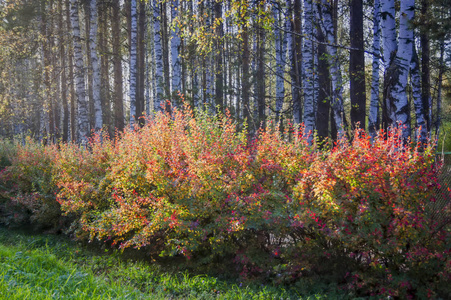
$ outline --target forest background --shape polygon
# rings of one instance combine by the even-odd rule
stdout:
[[[418,135],[423,141],[432,137],[446,138],[446,149],[451,149],[449,117],[451,52],[451,4],[445,0],[367,1],[361,0],[339,1],[288,0],[284,1],[254,0],[212,1],[165,1],[105,0],[101,1],[63,0],[36,1],[10,0],[0,2],[0,136],[29,136],[50,142],[63,141],[85,142],[90,133],[104,127],[110,134],[136,123],[143,125],[145,121],[141,116],[180,105],[183,97],[193,107],[207,109],[211,114],[228,109],[239,125],[246,119],[251,134],[260,127],[304,123],[306,132],[315,131],[319,137],[335,137],[358,126],[367,130],[374,136],[377,129],[399,124],[404,126],[404,136],[417,137],[415,128],[422,128]]]

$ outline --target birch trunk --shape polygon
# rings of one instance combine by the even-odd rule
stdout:
[[[373,52],[372,73],[371,94],[370,107],[368,119],[368,127],[370,135],[374,140],[378,128],[379,102],[379,90],[380,78],[379,74],[380,68],[379,60],[380,52],[380,0],[374,0],[373,30],[373,43],[372,48]]]
[[[395,118],[394,113],[395,109],[390,98],[391,91],[397,78],[397,68],[394,64],[397,50],[397,41],[395,15],[395,0],[381,0],[381,30],[383,47],[384,69],[384,86],[382,120],[384,127],[390,126]]]
[[[132,130],[136,121],[137,116],[136,107],[136,95],[137,73],[137,4],[136,0],[131,0],[131,23],[130,46],[130,67],[129,84],[130,106],[130,126]]]
[[[406,139],[410,137],[409,108],[407,94],[406,90],[409,71],[412,58],[413,42],[414,44],[413,35],[413,30],[410,24],[414,16],[414,10],[415,0],[403,0],[401,3],[399,30],[399,43],[398,50],[396,53],[395,65],[397,69],[398,78],[394,77],[394,86],[390,94],[389,99],[393,102],[395,110],[394,113],[394,120],[391,121],[393,126],[397,125],[402,126],[403,138]]]
[[[92,81],[93,93],[94,115],[94,127],[95,131],[99,131],[102,129],[103,125],[101,98],[100,75],[100,70],[98,57],[97,52],[97,0],[90,0],[90,26],[89,39],[90,51],[92,67]]]
[[[315,101],[314,96],[314,63],[313,42],[313,38],[315,37],[314,30],[314,21],[313,21],[315,12],[313,2],[312,0],[306,0],[304,3],[304,32],[306,36],[303,45],[303,54],[302,67],[304,95],[304,112],[303,117],[305,128],[305,134],[310,134],[309,140],[312,140],[313,131],[315,130],[315,110],[314,105]]]
[[[84,79],[85,75],[84,73],[83,56],[81,45],[80,27],[79,22],[78,0],[71,0],[71,20],[73,35],[73,42],[75,66],[75,80],[76,92],[78,107],[78,118],[77,116],[78,132],[77,141],[83,145],[87,144],[89,129],[88,108],[86,96],[85,83]]]
[[[154,54],[155,68],[154,85],[155,89],[154,106],[156,111],[162,111],[164,103],[163,102],[163,69],[164,71],[163,63],[162,42],[161,25],[161,21],[160,6],[156,0],[153,0],[153,6],[154,38]]]
[[[181,68],[179,50],[181,41],[180,38],[179,27],[175,20],[178,16],[179,0],[172,0],[171,13],[172,23],[174,27],[171,31],[171,49],[172,71],[172,92],[176,94],[181,91]]]

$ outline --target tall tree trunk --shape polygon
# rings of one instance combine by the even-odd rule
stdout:
[[[379,74],[380,66],[379,62],[380,50],[380,17],[381,19],[380,10],[380,0],[374,0],[373,30],[373,42],[372,49],[373,53],[372,72],[371,94],[370,107],[368,119],[368,127],[370,135],[374,139],[376,135],[376,132],[379,126],[378,118],[379,114],[379,90],[380,78]]]
[[[215,22],[218,22],[215,29],[215,53],[215,62],[216,66],[215,79],[215,85],[216,87],[215,92],[216,106],[219,106],[220,111],[224,111],[224,86],[223,82],[224,80],[223,57],[223,50],[224,42],[223,40],[224,36],[223,21],[221,21],[222,17],[222,2],[217,2],[217,0],[214,4]]]
[[[384,87],[382,111],[382,122],[385,129],[390,126],[395,118],[394,115],[395,108],[393,103],[390,99],[390,95],[398,76],[397,74],[398,70],[394,63],[397,51],[397,41],[395,15],[395,0],[381,0],[381,28],[382,40],[384,52],[383,51],[384,63]]]
[[[276,120],[276,124],[278,124],[280,119],[280,114],[282,110],[285,95],[284,80],[284,72],[286,61],[285,56],[287,44],[287,33],[285,32],[281,33],[279,27],[283,27],[286,31],[290,30],[288,26],[290,21],[288,16],[283,12],[281,7],[277,7],[273,6],[273,13],[276,24],[274,31],[275,40],[276,58],[276,102],[275,106]]]
[[[250,54],[249,47],[249,39],[248,28],[246,24],[244,24],[242,30],[242,70],[241,85],[242,99],[243,113],[243,117],[249,124],[250,120],[251,113],[249,99],[250,88],[249,73]]]
[[[442,102],[442,88],[443,82],[444,64],[444,60],[445,44],[443,38],[439,41],[439,53],[440,51],[439,60],[439,69],[438,80],[437,99],[436,116],[437,114],[436,121],[436,128],[435,133],[436,138],[437,142],[440,135],[441,118]]]
[[[130,127],[133,129],[138,117],[137,115],[136,106],[137,68],[137,5],[137,0],[131,0],[131,20],[130,43],[130,67],[129,86],[130,108]]]
[[[58,8],[57,6],[58,14],[59,40],[59,45],[60,57],[59,57],[61,65],[61,97],[63,109],[62,136],[62,142],[68,142],[69,126],[69,111],[67,95],[67,90],[66,67],[65,42],[64,33],[64,29],[63,16],[64,18],[63,9],[63,4],[62,6],[64,0],[58,0]]]
[[[155,95],[154,106],[156,111],[161,111],[164,105],[163,98],[164,93],[163,88],[163,75],[164,71],[163,62],[162,36],[161,19],[161,9],[160,5],[157,0],[153,0],[153,6],[154,38],[154,48],[155,74],[154,79]]]
[[[80,1],[84,8],[84,23],[85,27],[84,36],[85,48],[81,50],[86,50],[85,57],[86,61],[85,63],[87,72],[85,73],[86,79],[86,88],[88,108],[88,114],[90,129],[95,128],[95,113],[93,89],[93,80],[92,73],[93,75],[92,59],[90,51],[90,37],[89,35],[91,31],[91,17],[90,19],[91,10],[90,1]]]
[[[266,115],[265,108],[266,110],[265,89],[265,59],[264,55],[265,49],[265,33],[263,27],[263,20],[259,16],[257,31],[257,50],[256,54],[257,62],[257,69],[256,79],[257,91],[258,113],[258,123],[255,125],[258,127],[262,126],[264,128],[266,124]],[[256,5],[259,5],[258,9],[263,11],[263,2],[260,2]]]
[[[75,89],[75,85],[73,57],[75,56],[73,48],[73,45],[68,45],[68,54],[69,80],[70,89],[69,87],[70,95],[70,137],[72,142],[75,142],[77,139],[76,112],[76,108],[75,97],[76,96]],[[66,8],[66,28],[67,32],[71,32],[72,30],[71,20],[70,16],[71,12],[70,4],[69,0],[65,0]]]
[[[350,15],[350,28],[351,44],[349,72],[350,72],[350,87],[351,109],[351,127],[353,128],[359,124],[358,127],[365,129],[366,103],[365,72],[364,50],[363,27],[363,0],[351,0],[350,7],[351,8]]]
[[[314,64],[313,41],[316,34],[314,31],[314,23],[315,9],[312,0],[306,0],[304,3],[304,16],[305,20],[304,25],[304,31],[306,38],[303,44],[303,51],[302,70],[303,78],[304,100],[304,115],[305,134],[310,134],[309,140],[311,141],[313,136],[313,132],[315,129],[315,109],[314,105],[315,101],[314,96]]]
[[[169,46],[168,27],[167,4],[167,2],[162,2],[161,7],[161,21],[162,27],[161,25],[162,48],[163,61],[164,77],[163,86],[166,97],[171,95],[171,83],[170,76],[169,53]],[[169,113],[171,110],[171,106],[167,103],[165,103],[165,110]]]
[[[94,120],[94,130],[97,132],[101,130],[103,126],[103,121],[102,108],[100,94],[101,89],[100,86],[100,70],[98,57],[97,52],[97,0],[90,0],[90,23],[89,40],[90,52],[92,67],[92,82],[93,94]]]
[[[124,122],[123,93],[123,87],[122,64],[122,58],[120,38],[121,36],[120,21],[121,23],[120,12],[120,7],[119,0],[112,0],[112,13],[111,17],[112,31],[113,64],[114,78],[114,125],[117,130],[122,131],[125,125]]]
[[[86,95],[84,77],[83,54],[81,46],[81,41],[79,21],[78,0],[71,0],[71,20],[73,35],[74,61],[75,59],[75,71],[76,93],[78,105],[78,132],[77,141],[83,145],[87,144],[89,130],[88,107],[86,99]]]
[[[113,133],[111,114],[111,106],[110,83],[110,76],[109,71],[110,51],[108,47],[108,26],[109,21],[107,17],[110,12],[110,8],[109,3],[102,2],[98,10],[99,14],[98,21],[99,19],[99,51],[101,55],[100,59],[101,87],[101,92],[100,96],[102,103],[101,102],[103,117],[103,123],[106,127],[110,136],[112,136],[114,132]]]
[[[411,76],[410,81],[412,89],[412,96],[414,103],[416,119],[416,126],[418,131],[416,134],[420,141],[423,145],[427,142],[428,136],[426,116],[425,113],[421,95],[421,84],[420,67],[417,53],[414,42],[412,43],[413,51],[412,59],[410,64]]]
[[[329,62],[332,84],[332,98],[331,102],[332,106],[335,123],[338,133],[338,137],[341,137],[344,133],[344,113],[342,92],[343,88],[339,62],[337,52],[335,37],[335,30],[332,18],[332,10],[331,6],[327,0],[321,0],[322,5],[319,7],[320,21],[321,27],[325,37],[328,42],[327,50],[329,55]]]
[[[316,126],[317,124],[317,134],[321,141],[328,137],[329,133],[329,126],[330,104],[331,94],[332,94],[327,53],[324,36],[320,28],[317,29],[318,35],[318,39],[319,43],[318,48],[318,67],[319,89],[317,107]]]
[[[422,91],[421,98],[422,96],[423,114],[425,119],[427,130],[429,136],[432,129],[432,102],[430,88],[431,85],[430,80],[430,68],[429,64],[430,60],[430,48],[429,37],[428,33],[426,29],[422,29],[420,37],[421,51],[421,75]],[[429,0],[421,0],[421,16],[423,20],[426,20],[429,8]]]
[[[415,0],[403,0],[401,3],[399,29],[399,44],[394,63],[397,69],[398,78],[394,77],[394,85],[389,96],[390,101],[393,102],[395,108],[394,115],[394,119],[391,121],[393,126],[398,125],[402,126],[403,138],[406,139],[410,137],[410,129],[409,118],[410,114],[406,89],[410,67],[410,63],[412,59],[413,42],[414,44],[413,30],[410,24],[414,16],[414,10]]]
[[[181,44],[180,33],[179,27],[175,20],[179,15],[178,10],[180,10],[180,5],[179,0],[172,0],[171,11],[171,20],[175,30],[171,30],[171,55],[172,67],[171,65],[172,71],[172,82],[171,90],[174,100],[178,100],[177,93],[181,91],[181,65],[179,52],[180,44]]]
[[[144,96],[145,86],[145,58],[146,54],[145,49],[145,36],[146,24],[145,20],[146,18],[145,1],[139,1],[138,17],[137,40],[137,76],[136,99],[136,116],[140,126],[144,126],[144,120],[142,117],[145,110],[145,100]]]
[[[293,15],[292,30],[294,33],[292,39],[292,76],[294,76],[294,87],[292,88],[293,106],[293,118],[295,123],[298,124],[302,121],[303,117],[302,102],[302,98],[301,91],[306,81],[301,80],[304,71],[301,67],[303,64],[303,59],[302,55],[303,51],[302,31],[302,23],[301,0],[293,0]],[[305,11],[305,34],[311,38],[313,27],[313,12]],[[310,45],[310,53],[312,50],[313,45],[311,39],[310,40],[306,39],[306,44],[304,48]],[[313,5],[311,1],[305,4],[306,6]],[[304,100],[305,102],[305,95]]]

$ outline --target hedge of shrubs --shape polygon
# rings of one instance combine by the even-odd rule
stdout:
[[[441,187],[438,178],[440,167],[435,161],[433,146],[405,145],[399,131],[381,132],[373,141],[362,131],[355,131],[352,141],[345,138],[334,143],[310,144],[302,129],[289,129],[282,133],[277,129],[260,130],[254,140],[250,140],[245,129],[239,131],[229,115],[210,116],[202,112],[184,108],[169,114],[157,114],[142,128],[123,132],[114,138],[96,135],[85,149],[72,143],[46,146],[27,139],[26,145],[16,145],[0,174],[1,222],[8,224],[30,222],[44,229],[72,231],[80,239],[108,241],[121,248],[134,247],[168,256],[181,255],[196,262],[213,266],[225,261],[238,268],[243,279],[264,278],[280,283],[292,283],[314,276],[335,282],[357,296],[450,297],[451,262],[450,205],[436,205],[436,196],[439,191],[451,198],[449,189]]]

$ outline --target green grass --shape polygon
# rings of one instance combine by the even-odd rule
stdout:
[[[32,234],[17,230],[13,231],[0,227],[0,299],[146,299],[322,299],[329,298],[334,299],[338,297],[321,295],[311,291],[309,296],[294,290],[287,290],[279,287],[236,283],[206,275],[194,275],[186,271],[177,271],[177,266],[172,266],[133,260],[125,260],[119,252],[110,250],[108,254],[97,253],[90,250],[83,244],[73,242],[64,237],[49,235]]]

